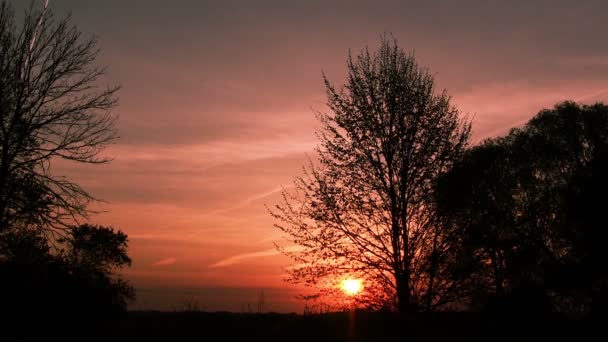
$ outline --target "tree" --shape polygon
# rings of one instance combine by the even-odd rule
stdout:
[[[288,244],[296,244],[299,248],[282,245],[278,248],[293,259],[295,264],[289,268],[290,280],[334,291],[344,277],[356,277],[364,280],[365,291],[356,298],[372,306],[387,306],[406,312],[425,308],[432,309],[456,301],[458,281],[443,277],[444,261],[449,257],[451,237],[438,226],[433,214],[432,192],[436,178],[449,168],[466,147],[470,133],[470,124],[450,103],[450,98],[445,91],[435,95],[434,80],[428,71],[417,64],[414,56],[403,51],[396,43],[383,38],[379,50],[371,54],[367,49],[354,58],[350,55],[347,61],[348,77],[345,85],[338,89],[323,75],[328,97],[327,105],[333,114],[317,113],[322,127],[319,132],[320,145],[317,149],[319,165],[310,164],[303,177],[296,178],[294,191],[283,191],[283,202],[270,212],[279,222],[275,225],[287,235]]]
[[[608,191],[608,181],[605,176],[608,172],[608,146],[605,145],[597,149],[588,168],[578,171],[576,176],[578,187],[571,187],[564,192],[565,202],[564,221],[566,229],[561,233],[567,240],[571,241],[570,249],[564,264],[566,265],[558,278],[561,292],[578,299],[576,302],[588,303],[588,305],[579,305],[593,313],[606,315],[608,308],[608,273],[605,266],[608,262],[608,254],[604,245],[608,238],[608,231],[606,227],[608,220],[608,215],[604,205]],[[604,106],[605,115],[608,116],[608,107]]]
[[[38,10],[32,5],[26,14],[22,25],[16,26],[14,11],[6,0],[0,3],[0,232],[16,227],[35,226],[48,232],[59,229],[63,229],[89,214],[88,204],[95,199],[79,185],[53,172],[51,166],[59,159],[82,163],[103,163],[110,160],[99,153],[116,138],[115,120],[109,111],[115,106],[117,87],[99,89],[99,82],[104,74],[104,69],[93,65],[98,52],[96,38],[84,39],[76,27],[72,26],[68,18],[55,21],[52,12],[45,8]]]
[[[458,267],[469,280],[472,307],[487,306],[488,301],[501,298],[510,293],[510,289],[528,273],[524,263],[517,262],[523,257],[538,260],[540,250],[535,247],[530,235],[528,211],[531,203],[526,191],[531,190],[529,181],[531,160],[521,160],[522,153],[515,146],[514,135],[506,137],[490,139],[468,150],[438,182],[435,192],[438,216],[440,216],[443,224],[458,232],[461,244]]]
[[[23,19],[23,24],[17,26],[15,12],[6,0],[0,1],[0,270],[2,301],[1,316],[5,318],[22,315],[24,320],[30,322],[50,318],[77,318],[84,313],[104,316],[125,310],[127,302],[134,297],[134,289],[114,273],[131,262],[127,254],[127,236],[104,227],[77,224],[92,212],[88,205],[95,199],[79,185],[57,174],[52,166],[60,160],[79,163],[105,163],[110,159],[101,155],[102,150],[116,138],[115,119],[110,112],[117,102],[115,97],[118,87],[99,88],[105,70],[94,65],[98,50],[95,38],[85,38],[70,22],[69,17],[56,21],[46,6],[37,10],[33,2]]]
[[[131,260],[127,253],[128,241],[126,234],[108,227],[84,224],[77,227],[70,227],[68,237],[59,241],[66,246],[59,255],[62,261],[72,269],[71,273],[77,280],[77,285],[74,289],[77,293],[87,303],[78,307],[78,312],[86,311],[104,314],[113,314],[126,311],[127,304],[135,298],[135,291],[126,281],[116,275],[116,272],[125,266],[131,266]]]
[[[115,231],[111,228],[86,224],[76,227],[71,227],[67,238],[59,240],[66,246],[68,252],[65,256],[71,263],[89,269],[104,273],[110,273],[115,269],[132,263],[127,253],[127,236],[120,231]]]
[[[461,260],[465,260],[477,287],[487,291],[493,299],[503,303],[514,302],[514,296],[525,296],[518,301],[528,313],[534,304],[536,309],[549,310],[552,304],[554,309],[570,311],[600,310],[606,298],[608,278],[603,266],[608,260],[601,242],[606,239],[605,216],[601,203],[606,186],[605,175],[608,146],[608,107],[602,104],[587,106],[567,101],[540,112],[523,127],[512,129],[507,136],[487,140],[468,151],[438,183],[437,192],[439,213],[446,221],[460,229],[465,253]]]
[[[552,109],[542,111],[530,121],[524,129],[527,139],[523,142],[535,148],[533,157],[541,161],[535,173],[542,176],[535,179],[542,185],[535,188],[543,190],[536,206],[539,216],[547,212],[549,219],[537,218],[535,228],[542,233],[543,251],[548,255],[547,264],[542,268],[547,290],[555,294],[555,303],[559,309],[563,309],[605,314],[608,301],[608,273],[605,266],[608,261],[608,256],[602,242],[608,237],[606,229],[606,218],[603,199],[606,188],[606,180],[608,141],[608,106],[602,103],[583,105],[567,101],[558,104]]]
[[[131,261],[127,254],[127,235],[104,226],[86,225],[74,226],[66,230],[66,236],[58,242],[63,248],[56,250],[49,248],[48,242],[42,231],[35,229],[14,230],[0,237],[0,275],[4,281],[0,284],[0,292],[3,305],[0,311],[0,317],[10,317],[32,322],[60,319],[80,319],[85,315],[87,319],[96,318],[109,318],[126,311],[127,304],[135,298],[134,289],[115,273],[123,267],[130,265]]]

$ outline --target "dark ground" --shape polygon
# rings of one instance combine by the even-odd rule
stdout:
[[[250,314],[190,312],[129,312],[125,318],[109,322],[88,321],[84,318],[80,321],[45,322],[23,327],[12,325],[5,327],[2,341],[31,340],[35,337],[41,337],[45,340],[63,340],[75,338],[82,341],[97,340],[111,341],[118,340],[129,340],[146,341],[153,340],[170,341],[196,338],[201,341],[287,341],[291,340],[322,341],[372,341],[397,340],[420,341],[515,340],[550,341],[554,340],[597,341],[605,340],[607,331],[602,320],[586,320],[560,316],[538,317],[523,314],[516,317],[504,317],[462,313],[418,314],[414,316],[406,316],[387,313],[354,312],[304,316],[292,314]]]

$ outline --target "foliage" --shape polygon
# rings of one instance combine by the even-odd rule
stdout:
[[[127,239],[123,233],[107,227],[84,225],[80,227],[71,227],[67,236],[62,242],[65,247],[58,251],[50,248],[45,237],[38,230],[16,230],[0,235],[0,271],[3,281],[0,287],[3,305],[0,314],[41,319],[63,317],[77,318],[85,314],[94,317],[108,317],[125,311],[127,303],[134,299],[134,289],[115,273],[123,267],[130,264],[130,260],[126,253]]]
[[[131,265],[131,260],[127,254],[127,236],[120,231],[115,231],[111,228],[86,224],[76,227],[71,227],[69,236],[60,241],[66,245],[68,253],[64,256],[69,259],[71,263],[80,265],[84,268],[92,269],[101,272],[109,273],[115,269],[127,265]]]
[[[527,306],[532,302],[542,303],[551,300],[553,309],[571,311],[589,311],[595,301],[602,301],[606,294],[606,273],[603,266],[608,260],[600,242],[606,237],[604,215],[600,205],[605,189],[606,152],[608,148],[608,107],[602,104],[587,106],[567,101],[556,105],[554,109],[542,111],[521,128],[513,129],[507,136],[488,140],[470,150],[439,183],[437,194],[440,211],[445,220],[460,230],[463,237],[463,250],[462,267],[470,272],[479,293],[496,298],[525,293]],[[540,308],[549,309],[543,303]]]

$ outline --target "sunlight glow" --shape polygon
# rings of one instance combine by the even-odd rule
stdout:
[[[341,284],[342,290],[348,295],[355,295],[359,293],[363,288],[362,280],[360,279],[356,279],[348,278],[350,279],[345,279]]]

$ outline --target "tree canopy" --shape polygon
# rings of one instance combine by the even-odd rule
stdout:
[[[553,109],[542,111],[521,128],[512,129],[508,136],[490,139],[467,151],[465,155],[439,183],[437,194],[440,211],[445,220],[461,231],[466,257],[461,259],[471,273],[479,292],[494,299],[524,294],[527,308],[532,301],[541,305],[543,310],[587,311],[600,308],[597,302],[606,300],[606,254],[600,245],[606,236],[604,211],[600,208],[606,187],[605,174],[608,139],[608,106],[603,104],[583,105],[567,101],[556,105]]]
[[[116,273],[123,267],[130,265],[131,261],[126,252],[128,244],[126,235],[107,227],[86,224],[69,228],[65,237],[59,241],[59,248],[50,248],[46,237],[38,230],[28,230],[12,231],[0,237],[0,276],[3,280],[0,286],[0,298],[3,304],[0,310],[0,317],[34,323],[39,320],[108,318],[113,317],[125,311],[128,303],[135,298],[134,289]]]
[[[65,228],[79,219],[86,218],[90,212],[88,205],[94,198],[78,184],[55,173],[52,167],[59,159],[80,163],[104,163],[110,159],[101,154],[102,150],[117,137],[114,121],[110,111],[116,104],[116,87],[103,88],[99,85],[105,69],[94,64],[98,51],[96,39],[83,37],[82,33],[70,23],[69,18],[55,20],[52,11],[46,8],[38,9],[32,4],[21,25],[16,24],[14,11],[7,1],[1,1],[0,6],[0,232],[14,226],[33,225],[48,231]]]

